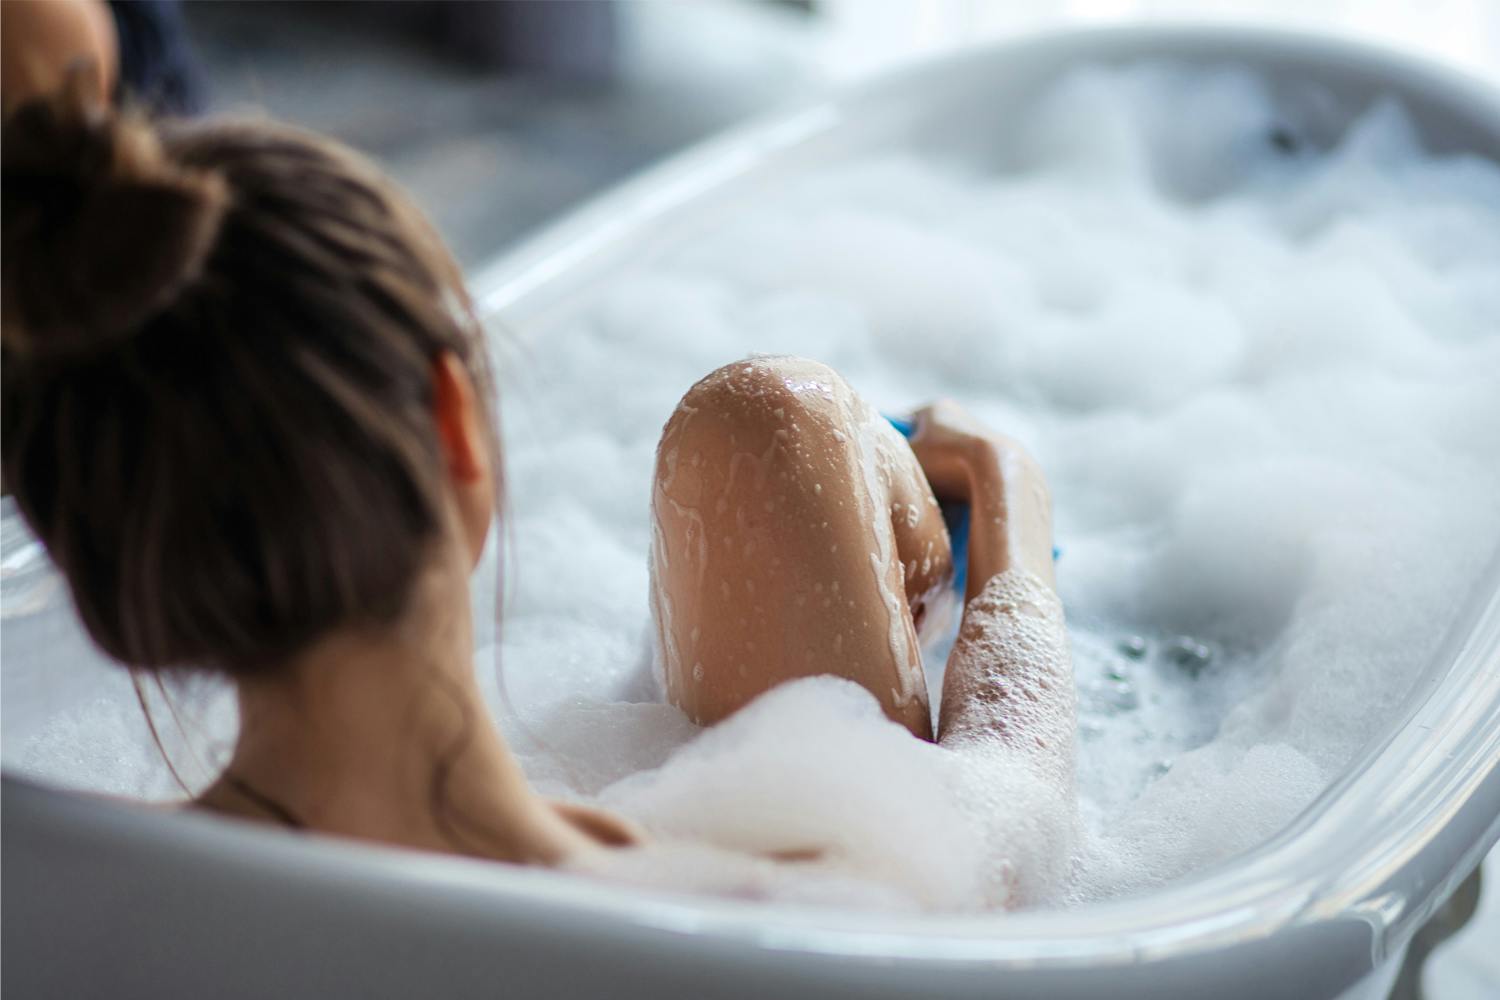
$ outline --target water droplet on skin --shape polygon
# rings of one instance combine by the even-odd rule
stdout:
[[[820,495],[822,491],[822,487],[820,483],[815,483],[813,488],[815,493]]]
[[[695,682],[702,682],[704,675],[704,669],[701,663],[695,662],[695,663],[692,669],[692,675]]]

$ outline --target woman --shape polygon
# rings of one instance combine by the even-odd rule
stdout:
[[[228,767],[194,804],[206,810],[346,836],[522,863],[559,864],[640,842],[644,835],[616,817],[536,796],[488,716],[474,678],[468,582],[495,513],[500,470],[482,335],[453,260],[410,202],[370,165],[334,143],[269,122],[153,127],[104,108],[88,75],[76,75],[59,95],[23,105],[5,122],[3,156],[3,466],[6,485],[66,578],[83,623],[104,651],[139,672],[208,668],[229,676],[237,688],[242,728]],[[1010,746],[1067,788],[1072,781],[1072,693],[1060,607],[1051,589],[1049,503],[1041,476],[1019,448],[942,405],[920,413],[910,448],[828,368],[797,359],[761,359],[724,367],[691,389],[665,428],[656,473],[652,601],[671,700],[700,722],[713,722],[787,677],[838,672],[869,688],[890,716],[924,739],[933,733],[915,637],[931,597],[947,585],[953,563],[933,492],[972,504],[967,608],[945,683],[938,739],[956,748]]]

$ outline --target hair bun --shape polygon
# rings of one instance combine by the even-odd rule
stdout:
[[[57,94],[19,106],[4,124],[0,198],[3,233],[0,291],[0,332],[6,349],[33,356],[80,357],[126,340],[155,314],[170,305],[200,274],[215,243],[228,201],[228,188],[222,175],[182,169],[168,159],[152,126],[136,116],[116,113],[99,102],[86,71],[75,72]]]

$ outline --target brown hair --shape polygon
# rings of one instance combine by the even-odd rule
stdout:
[[[3,279],[0,312],[4,481],[68,582],[83,622],[102,649],[129,665],[148,668],[207,666],[242,675],[264,670],[337,626],[389,624],[403,610],[440,527],[443,456],[433,417],[433,361],[447,351],[463,360],[487,404],[491,390],[481,333],[455,263],[413,205],[369,163],[330,141],[268,121],[160,126],[92,104],[76,79],[60,95],[18,107],[3,130]]]

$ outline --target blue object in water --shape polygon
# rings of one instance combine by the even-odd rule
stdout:
[[[954,564],[954,585],[960,592],[964,591],[966,584],[967,563],[970,522],[970,511],[968,503],[941,501],[940,506],[944,520],[949,532]],[[887,420],[906,438],[911,438],[915,431],[915,422],[909,419],[887,416]],[[1054,561],[1060,557],[1061,549],[1054,545],[1052,551]]]

